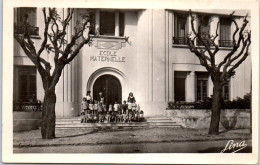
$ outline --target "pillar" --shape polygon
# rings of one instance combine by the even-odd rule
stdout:
[[[115,14],[115,36],[119,36],[119,11],[116,11]]]
[[[97,10],[95,12],[95,30],[99,32],[100,30],[100,12],[101,11]]]
[[[186,96],[185,100],[188,102],[194,102],[195,100],[195,83],[196,85],[195,80],[195,73],[196,72],[192,71],[187,74],[186,83],[185,98]]]

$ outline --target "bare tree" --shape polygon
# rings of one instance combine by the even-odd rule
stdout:
[[[198,58],[202,66],[204,66],[209,73],[211,77],[213,84],[213,96],[212,109],[211,107],[212,112],[210,126],[208,134],[219,134],[219,126],[221,107],[223,99],[222,98],[221,91],[223,86],[228,83],[228,81],[231,77],[235,75],[235,71],[238,66],[248,57],[249,53],[249,49],[251,42],[251,31],[245,29],[248,24],[247,15],[244,17],[242,26],[240,28],[233,15],[235,13],[230,14],[229,20],[235,25],[235,30],[232,35],[233,45],[232,43],[232,48],[220,62],[216,63],[216,57],[219,50],[219,45],[215,41],[219,35],[218,30],[220,25],[219,21],[216,28],[215,35],[201,35],[201,25],[198,25],[198,30],[196,31],[194,23],[196,18],[190,9],[191,25],[192,33],[188,37],[188,45],[191,52],[195,54]],[[200,43],[203,46],[199,47],[195,46],[196,41]]]
[[[33,41],[32,40],[28,29],[30,25],[27,23],[27,19],[25,19],[24,24],[24,34],[14,34],[14,37],[30,60],[32,61],[40,75],[42,80],[44,92],[44,97],[42,115],[42,122],[41,133],[43,139],[51,139],[55,138],[55,118],[56,120],[55,111],[56,97],[55,88],[58,82],[63,70],[64,66],[72,61],[79,52],[82,47],[90,41],[89,32],[89,24],[87,19],[82,23],[78,23],[74,30],[70,40],[67,42],[67,31],[70,25],[74,11],[74,9],[67,9],[67,16],[62,20],[55,8],[43,8],[44,22],[44,31],[43,40],[41,45],[38,51],[37,51]],[[54,68],[52,72],[51,67],[50,62],[44,59],[41,55],[44,50],[52,53],[54,62]]]

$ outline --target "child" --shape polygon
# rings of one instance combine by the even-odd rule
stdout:
[[[104,122],[105,117],[103,113],[104,112],[99,112],[99,122],[102,123]]]
[[[98,121],[98,114],[96,113],[95,112],[92,116],[92,120],[94,123]]]
[[[82,106],[82,110],[86,112],[86,111],[88,108],[88,104],[86,98],[83,97]]]
[[[125,110],[125,112],[124,112],[123,110],[123,115],[122,115],[124,123],[125,122],[129,121],[128,120],[128,117]]]
[[[127,105],[125,100],[124,99],[122,106],[121,107],[124,113],[125,111],[126,113],[128,106],[129,105]]]
[[[85,114],[84,110],[82,110],[80,116],[81,114],[81,123],[85,122]]]
[[[111,116],[110,122],[111,120],[111,122],[115,122],[116,120],[116,115],[115,111],[112,111]]]
[[[112,112],[113,108],[112,104],[110,102],[108,111],[111,112]]]
[[[108,111],[105,117],[105,120],[109,123],[110,123],[111,117],[110,112]]]
[[[144,113],[142,109],[140,112],[140,121],[143,121],[144,119]]]
[[[139,122],[140,115],[138,110],[137,112],[136,110],[135,117],[135,121]]]
[[[98,111],[98,107],[99,105],[97,101],[98,100],[94,100],[94,105],[93,109],[94,111]]]
[[[105,104],[102,104],[102,108],[105,113],[107,111],[106,106]]]
[[[94,102],[94,109],[93,107],[94,111],[94,117],[93,115],[94,119],[94,122],[97,122],[98,120],[98,109],[99,105],[96,99]]]
[[[136,105],[135,100],[132,104],[132,112],[134,112],[135,114],[136,109]]]
[[[89,105],[89,109],[91,113],[92,114],[93,114],[94,106],[92,101],[90,101]]]
[[[132,103],[128,102],[128,112],[127,113],[128,115],[131,114],[132,110]]]
[[[90,111],[87,111],[86,117],[86,121],[87,123],[92,122],[92,115]]]
[[[87,94],[86,99],[88,104],[90,104],[91,101],[92,103],[92,98],[90,94],[92,92],[88,91],[87,90]]]
[[[119,108],[119,105],[116,101],[114,105],[114,110],[117,115]]]
[[[136,112],[137,110],[140,114],[140,105],[138,104],[136,104]]]
[[[123,117],[122,112],[123,111],[119,110],[117,116],[117,122],[122,122],[123,121]]]
[[[128,113],[128,122],[130,122],[132,118],[132,112],[130,113]]]
[[[103,111],[103,109],[102,104],[98,104],[98,113],[104,112]]]

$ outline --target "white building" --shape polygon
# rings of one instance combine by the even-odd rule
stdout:
[[[140,104],[146,115],[155,115],[162,114],[167,106],[168,101],[181,101],[192,102],[201,100],[212,95],[213,84],[205,68],[201,66],[197,58],[188,48],[185,37],[191,32],[190,17],[188,11],[141,9],[132,10],[120,9],[95,9],[93,17],[96,26],[100,27],[100,35],[97,37],[93,37],[93,42],[91,46],[85,45],[73,62],[65,67],[56,89],[57,98],[56,111],[56,116],[77,116],[80,114],[82,97],[86,96],[86,91],[90,90],[95,100],[99,91],[104,93],[107,103],[112,103],[115,101],[122,101],[127,99],[129,92],[133,92],[138,104]],[[44,93],[40,77],[32,63],[14,39],[14,100],[28,101],[35,94],[38,100],[43,100]],[[219,36],[217,40],[220,46],[220,50],[217,55],[217,61],[221,60],[231,49],[232,42],[231,35],[235,28],[227,18],[232,11],[217,11],[197,10],[193,13],[198,17],[196,24],[201,23],[203,33],[215,35],[216,24],[220,20]],[[234,77],[231,78],[229,84],[223,88],[223,95],[226,100],[241,97],[250,92],[251,86],[251,57],[249,56],[243,64],[239,66]],[[36,46],[39,48],[43,38],[44,24],[42,12],[40,8],[31,8],[29,11],[29,20],[31,25],[36,28],[31,28],[31,33]],[[29,9],[21,8],[14,9],[15,21],[15,33],[19,33],[23,32],[20,28],[24,13]],[[68,40],[69,40],[76,22],[81,21],[81,15],[87,12],[89,9],[75,9],[71,27],[68,31]],[[235,13],[238,24],[240,26],[246,13],[241,11]],[[46,52],[44,58],[51,61],[51,55]],[[61,16],[66,13],[66,9],[58,9]],[[208,24],[210,28],[206,28]],[[196,43],[198,47],[200,43]]]

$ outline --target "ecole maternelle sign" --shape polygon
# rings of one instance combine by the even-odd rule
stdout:
[[[90,61],[94,61],[99,62],[99,61],[104,62],[125,62],[125,57],[122,57],[117,54],[117,51],[103,50],[102,51],[100,50],[98,54],[99,55],[90,56]]]

